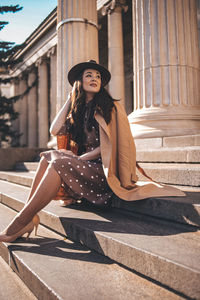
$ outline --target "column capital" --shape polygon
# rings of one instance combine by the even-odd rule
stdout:
[[[21,80],[27,80],[27,72],[26,71],[21,73],[20,73],[18,77],[20,81]]]
[[[37,67],[41,65],[42,65],[42,64],[47,62],[47,57],[45,56],[40,57],[35,63],[36,68]]]
[[[53,46],[49,51],[48,49],[47,56],[48,57],[50,57],[56,54],[56,46]]]
[[[125,4],[127,4],[126,0],[111,0],[109,3],[105,4],[104,5],[102,9],[102,15],[111,14],[115,11],[118,11],[116,10],[127,12],[128,8],[128,5]]]

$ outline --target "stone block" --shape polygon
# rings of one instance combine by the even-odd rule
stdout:
[[[153,138],[137,139],[135,137],[134,141],[135,139],[136,150],[142,150],[146,149],[144,150],[155,148],[161,148],[162,146],[162,138]]]
[[[186,135],[188,136],[183,136],[165,137],[163,139],[163,147],[177,147],[194,146],[200,146],[200,135]]]

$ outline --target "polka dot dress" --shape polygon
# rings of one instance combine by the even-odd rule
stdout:
[[[45,157],[48,162],[52,164],[54,168],[60,176],[62,180],[62,185],[65,189],[69,195],[76,199],[85,199],[90,202],[96,205],[107,205],[113,193],[109,187],[106,180],[103,170],[101,157],[94,160],[89,160],[85,161],[80,159],[78,156],[69,154],[64,150],[49,150],[51,151],[42,152],[41,156]],[[91,131],[88,131],[86,127],[89,105],[87,105],[86,108],[84,128],[86,135],[85,152],[89,152],[93,150],[100,145],[99,136],[99,131],[93,126]],[[66,134],[66,125],[64,124],[60,130],[58,134]]]

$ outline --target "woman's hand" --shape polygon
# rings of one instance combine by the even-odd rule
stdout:
[[[83,154],[84,155],[82,155],[78,157],[82,160],[93,160],[99,158],[101,153],[100,148],[100,146],[91,151]]]
[[[66,153],[67,154],[72,156],[76,156],[71,150],[61,149],[57,150],[57,151]]]

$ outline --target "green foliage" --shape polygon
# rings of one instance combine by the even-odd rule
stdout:
[[[18,96],[8,98],[0,93],[0,147],[2,146],[2,142],[8,142],[12,145],[18,146],[18,139],[20,135],[19,133],[12,129],[12,122],[17,119],[18,113],[14,109],[14,103],[20,98],[19,94]],[[16,52],[25,45],[13,45],[16,43],[10,42],[0,41],[0,84],[9,84],[12,78],[8,77],[9,71],[15,64],[20,61],[13,58],[13,57]],[[12,12],[14,13],[21,10],[23,8],[18,5],[12,6],[0,6],[0,15],[8,12]],[[0,31],[3,27],[9,23],[5,21],[0,21]]]

